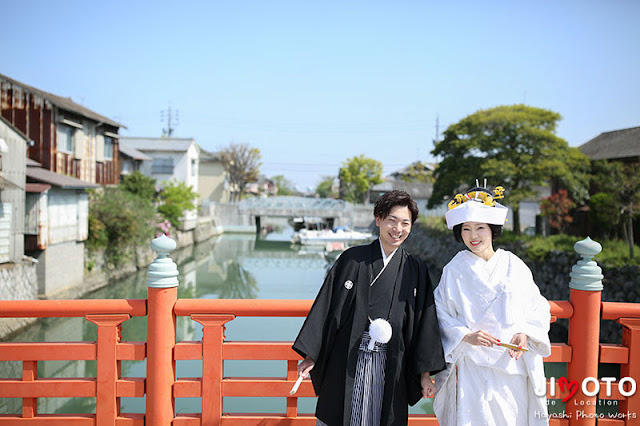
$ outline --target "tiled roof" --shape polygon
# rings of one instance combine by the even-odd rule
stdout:
[[[83,181],[72,177],[60,174],[38,167],[27,167],[26,174],[28,178],[39,182],[53,185],[65,189],[75,189],[96,188],[100,187],[100,185]]]
[[[190,138],[155,138],[133,137],[124,137],[120,136],[119,142],[123,142],[130,147],[131,147],[143,152],[158,151],[167,151],[186,152],[191,145],[195,143],[194,139]]]
[[[119,123],[97,113],[71,100],[71,98],[66,98],[47,92],[41,90],[10,78],[4,75],[0,74],[0,80],[5,80],[10,83],[21,87],[24,89],[44,98],[59,108],[65,110],[73,112],[95,121],[105,123],[115,127],[120,127],[125,128],[127,127]]]
[[[119,152],[135,160],[145,160],[149,161],[153,159],[136,149],[127,145],[120,140],[119,145]]]
[[[630,128],[602,133],[579,147],[582,153],[594,160],[609,159],[619,159],[640,156],[640,127]]]
[[[408,182],[403,180],[389,179],[384,182],[373,186],[370,191],[379,192],[385,192],[393,190],[401,190],[405,191],[415,199],[428,199],[431,195],[433,191],[433,184],[420,182]]]

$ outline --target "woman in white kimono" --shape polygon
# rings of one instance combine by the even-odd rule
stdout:
[[[550,354],[549,330],[550,308],[547,300],[541,295],[529,269],[524,262],[511,252],[493,249],[493,240],[501,235],[507,212],[507,208],[495,202],[494,198],[502,198],[503,188],[498,187],[494,194],[483,188],[474,188],[465,194],[459,194],[450,204],[446,217],[448,228],[453,230],[456,239],[463,242],[468,249],[458,253],[444,268],[440,283],[433,293],[442,337],[447,369],[435,376],[437,391],[434,402],[434,410],[441,425],[547,425],[546,382],[542,358]],[[504,343],[511,344],[511,349],[504,347]]]

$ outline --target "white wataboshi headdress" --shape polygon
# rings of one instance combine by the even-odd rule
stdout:
[[[448,229],[452,229],[456,225],[468,222],[475,222],[492,224],[497,225],[504,225],[508,209],[494,200],[503,198],[504,188],[498,185],[492,193],[485,188],[477,187],[471,189],[464,194],[457,194],[449,204],[449,211],[445,214]]]

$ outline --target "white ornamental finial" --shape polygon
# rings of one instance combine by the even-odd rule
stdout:
[[[148,271],[148,278],[147,283],[148,287],[157,288],[166,288],[177,287],[179,284],[177,277],[179,273],[176,265],[168,255],[175,249],[177,245],[175,241],[163,235],[151,241],[151,247],[158,255],[149,266]]]
[[[588,237],[574,245],[574,250],[583,257],[574,265],[570,274],[571,277],[570,288],[579,290],[590,291],[603,291],[602,278],[603,280],[602,270],[592,258],[602,251],[602,246]]]

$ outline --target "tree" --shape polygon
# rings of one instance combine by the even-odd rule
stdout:
[[[575,203],[569,198],[568,193],[565,189],[561,189],[557,192],[548,197],[543,198],[540,204],[541,214],[544,216],[548,217],[549,225],[553,228],[557,229],[562,233],[568,224],[573,223],[573,218],[569,213],[572,208],[575,207]]]
[[[507,190],[505,201],[513,210],[514,232],[520,233],[519,205],[522,200],[539,196],[536,186],[548,185],[551,179],[556,179],[560,186],[567,188],[572,199],[581,203],[587,196],[589,159],[576,148],[570,148],[567,142],[555,135],[556,125],[562,116],[552,111],[523,105],[511,105],[482,110],[466,117],[446,130],[442,141],[437,144],[431,154],[443,158],[436,168],[434,189],[429,201],[429,208],[437,206],[446,199],[451,198],[476,179],[487,179],[490,184],[504,186]]]
[[[337,198],[338,194],[333,190],[333,188],[335,177],[326,177],[316,186],[316,193],[322,198]]]
[[[595,194],[590,199],[591,217],[599,221],[609,216],[613,224],[623,223],[623,234],[628,243],[630,257],[634,258],[633,220],[640,204],[640,164],[634,163],[610,162],[602,160],[592,162],[592,169],[591,192]]]
[[[225,169],[229,176],[230,183],[233,189],[231,196],[233,201],[238,201],[243,193],[245,186],[248,182],[256,181],[258,179],[261,154],[257,148],[253,148],[246,144],[231,144],[220,150],[219,154],[223,162]]]
[[[293,183],[289,180],[283,175],[276,175],[270,179],[276,184],[277,190],[277,194],[285,196],[288,195],[292,195],[296,193]]]
[[[155,183],[156,185],[156,180],[143,174],[139,171],[134,171],[136,172],[124,176],[120,184],[127,191],[136,195],[145,200],[153,201],[156,193]]]
[[[194,191],[192,186],[187,186],[184,182],[178,181],[169,181],[159,195],[161,202],[157,209],[160,214],[171,223],[174,228],[178,229],[180,225],[180,221],[186,210],[194,210],[196,207],[195,203],[199,195]]]
[[[370,188],[374,185],[382,182],[382,174],[383,168],[382,163],[376,160],[368,158],[361,154],[360,156],[354,157],[345,161],[339,171],[339,178],[341,182],[341,190],[344,195],[344,199],[351,202],[367,202]]]
[[[433,183],[434,179],[433,174],[429,167],[424,163],[418,161],[410,165],[406,173],[402,177],[403,181],[412,182]]]

